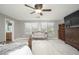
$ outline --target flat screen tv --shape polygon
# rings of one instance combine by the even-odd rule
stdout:
[[[64,16],[65,25],[69,27],[79,27],[79,10],[75,12],[65,17]]]
[[[79,17],[74,17],[70,19],[71,28],[72,27],[79,27]]]
[[[71,25],[70,20],[68,19],[64,19],[65,27],[70,27]]]

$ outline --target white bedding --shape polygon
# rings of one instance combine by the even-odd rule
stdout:
[[[0,45],[0,55],[12,55],[10,54],[19,55],[19,54],[22,55],[29,55],[27,54],[31,55],[32,53],[30,49],[27,44],[28,43],[22,42],[15,42],[8,44]]]
[[[22,48],[9,52],[8,55],[32,55],[32,53],[29,47],[27,46],[23,46]]]

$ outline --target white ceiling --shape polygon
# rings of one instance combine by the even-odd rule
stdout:
[[[44,15],[42,17],[41,15],[39,19],[38,16],[40,15],[36,14],[31,14],[29,13],[33,11],[33,10],[27,7],[22,4],[0,4],[0,13],[7,15],[14,18],[18,20],[63,20],[64,17],[69,14],[77,10],[79,10],[79,4],[45,4],[44,3],[43,8],[49,8],[53,10],[50,12],[43,12]],[[31,5],[29,6],[34,6],[34,3],[33,5],[29,4]]]

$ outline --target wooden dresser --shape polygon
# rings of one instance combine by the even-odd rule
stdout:
[[[59,24],[58,36],[59,38],[60,39],[65,41],[65,28],[64,24]]]

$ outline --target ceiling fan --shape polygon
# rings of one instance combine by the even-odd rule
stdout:
[[[35,4],[34,7],[30,6],[26,4],[25,5],[25,6],[30,8],[34,10],[34,11],[29,14],[31,14],[36,13],[41,15],[42,17],[43,13],[41,12],[45,11],[46,12],[53,11],[50,9],[43,9],[43,4]]]

